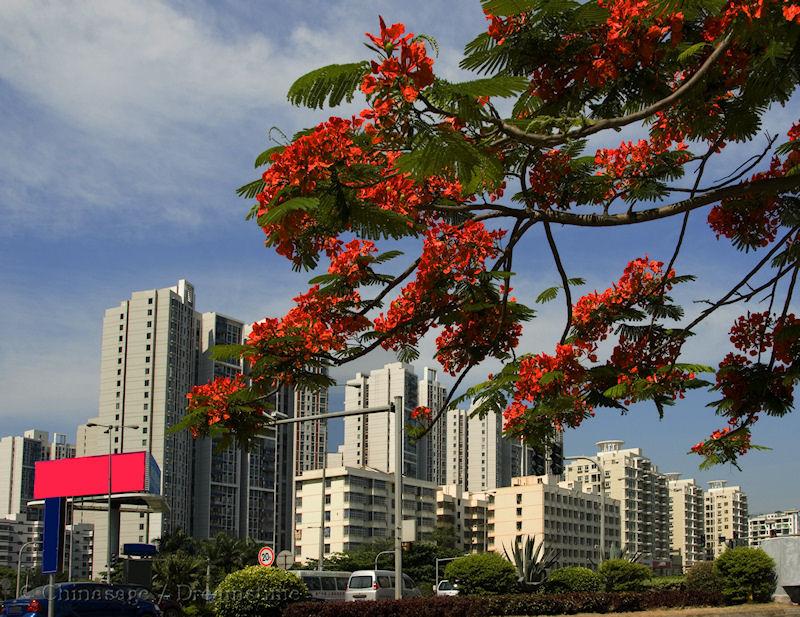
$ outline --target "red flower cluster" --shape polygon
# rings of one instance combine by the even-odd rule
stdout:
[[[410,416],[411,420],[419,422],[424,422],[430,420],[432,416],[432,411],[429,407],[423,406],[418,406],[411,412]]]
[[[532,163],[529,173],[529,185],[528,198],[541,208],[548,208],[552,206],[565,208],[570,205],[561,202],[560,190],[571,171],[571,158],[569,154],[557,149],[552,149],[543,153]]]
[[[333,117],[326,122],[319,124],[311,133],[301,136],[282,151],[272,155],[272,163],[262,176],[265,186],[257,196],[259,204],[258,214],[259,218],[292,197],[312,194],[319,184],[330,181],[332,168],[337,165],[349,166],[358,163],[368,162],[362,149],[354,143],[352,122],[344,119]],[[268,243],[276,246],[276,251],[299,264],[301,253],[307,250],[318,252],[324,246],[325,236],[322,232],[311,240],[303,240],[304,233],[314,228],[316,221],[314,215],[303,210],[296,210],[281,218],[279,222],[261,225],[268,238]]]
[[[484,8],[484,13],[489,23],[487,31],[490,36],[495,40],[498,45],[502,45],[508,36],[518,31],[527,21],[527,15],[523,13],[519,15],[506,17],[505,18],[493,15]]]
[[[580,348],[570,344],[556,346],[556,352],[554,356],[543,353],[533,356],[528,356],[520,360],[519,373],[511,405],[504,412],[504,430],[512,434],[523,431],[528,423],[538,418],[527,418],[528,408],[526,404],[535,403],[544,397],[567,397],[573,400],[572,409],[563,411],[558,417],[551,419],[554,425],[559,431],[566,426],[577,427],[587,415],[592,415],[592,407],[582,399],[586,370],[580,362],[583,352]],[[542,381],[545,375],[549,375],[546,382]]]
[[[557,346],[555,355],[541,354],[526,357],[521,360],[512,403],[504,413],[507,430],[521,432],[529,422],[550,422],[557,428],[574,427],[593,413],[593,407],[586,402],[585,395],[594,385],[589,371],[582,362],[597,362],[598,344],[609,336],[614,325],[636,306],[657,301],[672,288],[669,280],[675,272],[664,273],[662,262],[640,258],[629,263],[618,283],[601,293],[595,291],[580,298],[573,307],[573,337],[570,343]],[[655,328],[652,333],[634,340],[621,335],[606,364],[618,374],[617,383],[627,386],[618,398],[627,404],[648,396],[645,389],[634,389],[634,383],[641,379],[662,396],[682,397],[686,382],[695,379],[695,374],[672,367],[680,351],[681,339],[668,337],[661,329]],[[528,418],[526,404],[546,399],[572,399],[571,409],[561,406],[556,416]]]
[[[482,223],[469,220],[460,225],[440,223],[429,228],[425,236],[416,279],[405,286],[399,297],[392,302],[386,314],[379,315],[374,321],[375,331],[382,333],[394,333],[383,341],[383,348],[396,350],[405,345],[414,345],[435,321],[438,312],[446,308],[454,299],[451,289],[455,284],[475,284],[480,274],[486,271],[485,261],[498,255],[497,241],[504,236],[505,231],[488,231]]]
[[[240,374],[233,377],[218,377],[208,384],[196,386],[186,395],[188,402],[188,412],[192,413],[202,409],[206,417],[206,422],[210,425],[229,420],[231,416],[229,411],[230,405],[229,396],[243,389],[246,385],[244,377]],[[194,437],[199,436],[199,427],[193,426],[189,429]]]
[[[498,356],[506,354],[517,347],[522,331],[522,326],[510,319],[508,313],[504,313],[502,306],[494,306],[478,311],[465,310],[460,312],[455,323],[447,324],[436,340],[437,352],[436,356],[445,371],[453,376],[471,364],[477,364],[489,355]]]
[[[775,238],[782,222],[782,215],[779,200],[772,196],[745,196],[726,199],[711,209],[708,216],[709,225],[719,238],[723,236],[732,240],[738,245],[747,249],[768,246]],[[756,173],[751,178],[751,182],[784,176],[800,164],[800,146],[795,146],[782,162],[777,156],[772,158],[768,171]],[[795,124],[788,132],[789,142],[793,144],[800,144],[800,124]]]
[[[367,274],[366,267],[371,262],[372,256],[377,250],[374,242],[354,239],[346,244],[337,239],[330,239],[326,245],[326,251],[331,261],[328,273],[341,277],[349,286],[354,287],[363,281]]]
[[[381,16],[380,21],[380,34],[376,36],[368,33],[365,35],[382,50],[386,53],[386,59],[380,64],[373,61],[371,65],[372,73],[365,76],[360,89],[369,96],[377,91],[382,98],[389,101],[392,90],[399,89],[405,102],[413,102],[423,88],[433,83],[433,60],[428,56],[423,42],[414,40],[413,33],[405,34],[405,25],[399,22],[387,28]],[[399,49],[399,58],[394,54]]]
[[[660,135],[656,138],[649,140],[640,140],[635,144],[631,142],[622,142],[617,149],[597,149],[595,156],[595,164],[600,168],[596,173],[600,175],[606,175],[612,180],[606,197],[611,198],[627,189],[639,179],[653,175],[653,168],[658,162],[660,157],[666,153],[673,144],[664,135]],[[675,150],[681,154],[675,158],[675,164],[682,164],[689,160],[690,156],[685,143],[679,139]]]

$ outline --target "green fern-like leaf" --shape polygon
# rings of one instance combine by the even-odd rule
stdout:
[[[540,304],[552,301],[557,297],[560,286],[556,286],[545,289],[536,298],[535,302]]]
[[[288,100],[294,105],[312,108],[323,108],[326,102],[331,107],[337,106],[344,100],[351,102],[356,91],[364,76],[369,70],[369,63],[364,61],[356,63],[328,65],[310,72],[296,80],[289,89]]]
[[[286,147],[282,145],[278,145],[270,148],[261,153],[256,159],[254,165],[256,169],[271,162],[272,156],[274,154],[281,153]]]
[[[540,0],[482,0],[482,7],[485,12],[492,15],[504,17],[511,16],[536,9],[542,4]]]
[[[272,208],[258,219],[259,226],[263,226],[277,223],[291,213],[300,210],[308,211],[316,209],[319,205],[319,200],[312,197],[295,197],[284,202]]]
[[[502,75],[496,77],[480,79],[464,82],[449,84],[447,87],[452,91],[458,94],[477,98],[485,96],[494,97],[507,98],[526,91],[530,85],[527,77]]]

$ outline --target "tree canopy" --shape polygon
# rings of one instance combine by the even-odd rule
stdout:
[[[624,411],[632,404],[649,400],[661,413],[691,389],[710,389],[723,427],[691,448],[708,463],[733,462],[750,448],[751,427],[761,415],[781,416],[791,411],[798,374],[800,320],[789,310],[798,272],[800,215],[800,123],[756,143],[766,112],[791,100],[800,79],[800,3],[786,0],[482,0],[489,27],[466,46],[460,67],[475,73],[475,79],[453,83],[435,74],[436,41],[380,19],[379,33],[366,35],[369,59],[319,68],[295,81],[288,94],[290,103],[317,109],[352,101],[359,90],[367,106],[353,118],[332,117],[257,156],[261,177],[240,189],[240,195],[257,201],[248,214],[264,231],[267,244],[299,271],[316,271],[309,290],[296,297],[288,314],[256,322],[244,345],[219,348],[217,354],[245,358],[249,375],[219,379],[193,390],[184,426],[197,435],[234,435],[245,444],[269,423],[268,402],[281,383],[319,389],[332,383],[322,368],[344,365],[380,347],[413,362],[422,336],[437,331],[435,359],[456,379],[443,408],[414,410],[415,433],[422,436],[445,410],[469,396],[478,400],[476,414],[502,413],[506,434],[538,444],[591,418],[599,407]],[[609,288],[576,297],[574,288],[584,282],[566,271],[555,235],[560,228],[632,226],[673,217],[681,233],[668,263],[635,254],[623,272],[609,277]],[[691,284],[693,276],[675,270],[690,216],[704,216],[718,239],[756,256],[736,284],[690,319],[672,298],[675,286]],[[514,254],[523,236],[540,232],[562,283],[539,294],[538,304],[563,296],[565,324],[556,348],[537,353],[517,350],[523,327],[536,313],[512,293],[521,262]],[[708,327],[717,309],[739,303],[742,314],[730,327],[730,351],[715,368],[682,357],[686,340]],[[710,181],[705,172],[729,144],[751,141],[757,153],[734,164],[725,179]],[[468,372],[488,358],[501,361],[503,369],[456,397]],[[597,148],[598,135],[612,142],[615,130],[641,126],[642,139]],[[397,239],[416,249],[411,255],[378,247]]]

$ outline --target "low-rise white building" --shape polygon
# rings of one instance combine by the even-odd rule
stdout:
[[[748,523],[749,532],[748,537],[750,546],[758,547],[764,539],[775,537],[794,535],[800,535],[800,510],[795,510],[780,511],[750,516]]]
[[[488,516],[489,498],[489,493],[471,493],[463,490],[461,485],[440,485],[437,490],[437,524],[440,528],[452,530],[456,538],[458,548],[466,553],[486,552],[488,538],[486,521]]]
[[[324,516],[322,509],[322,470],[309,470],[296,477],[294,537],[296,559],[302,562],[319,557],[320,530],[324,518],[324,556],[354,549],[373,542],[394,537],[394,474],[357,467],[341,467],[326,469]],[[404,529],[413,529],[413,538],[418,541],[429,539],[436,526],[436,484],[407,477],[403,479],[403,508]]]
[[[488,526],[488,549],[502,554],[505,547],[510,551],[517,536],[532,536],[539,542],[544,542],[545,549],[554,549],[559,553],[558,563],[559,567],[572,566],[583,566],[600,561],[600,541],[601,507],[599,494],[584,492],[580,484],[555,483],[554,478],[546,476],[526,476],[512,479],[512,486],[495,489],[490,496]],[[607,550],[620,544],[620,505],[618,500],[605,498],[605,542]]]

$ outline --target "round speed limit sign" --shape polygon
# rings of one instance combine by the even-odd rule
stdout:
[[[258,563],[262,566],[269,567],[273,565],[275,561],[275,554],[273,549],[268,546],[264,546],[259,550],[258,557]]]

